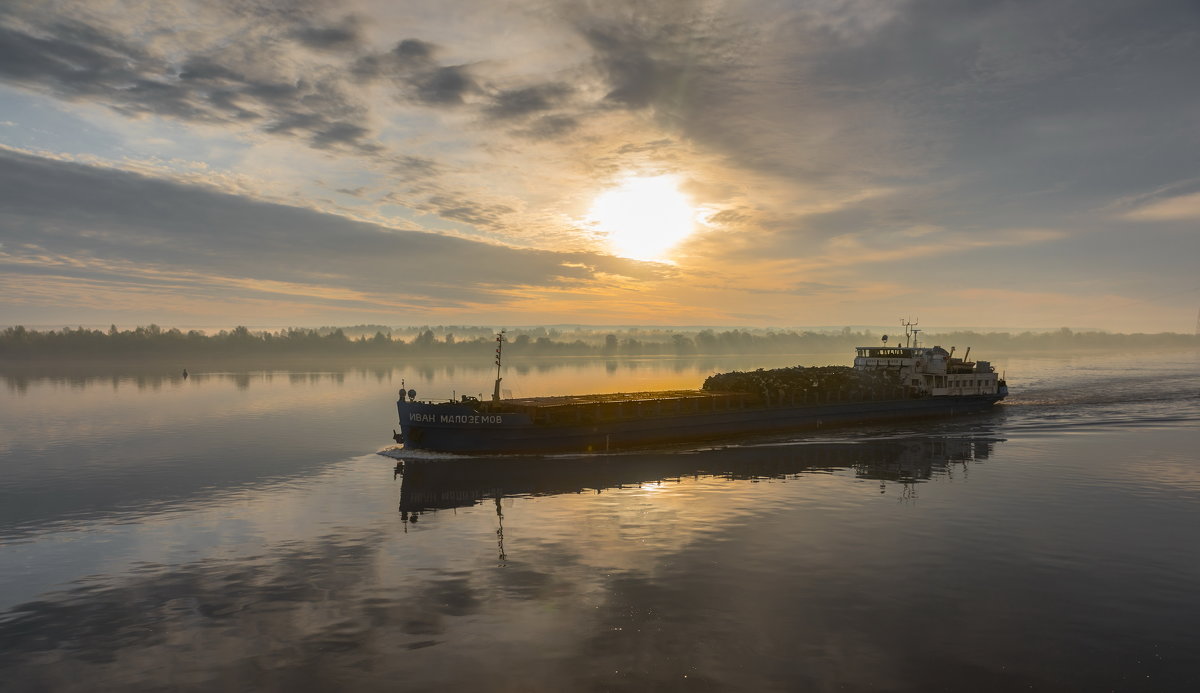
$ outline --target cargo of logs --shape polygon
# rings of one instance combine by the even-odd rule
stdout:
[[[907,396],[897,372],[877,370],[862,371],[846,366],[832,366],[812,367],[795,366],[783,368],[745,372],[736,371],[709,376],[702,385],[703,390],[713,392],[738,392],[753,395],[758,403],[768,405],[779,404],[865,401],[899,399]]]

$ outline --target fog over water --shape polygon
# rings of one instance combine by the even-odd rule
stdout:
[[[431,399],[489,390],[493,369],[442,360],[341,368],[252,371],[194,369],[186,380],[173,368],[3,369],[0,399],[0,678],[6,691],[119,689],[460,690],[469,687],[512,690],[1187,690],[1197,685],[1200,564],[1192,529],[1200,524],[1200,353],[1189,351],[1056,356],[979,353],[1006,374],[1013,396],[987,415],[742,439],[614,455],[482,458],[406,453],[390,443],[400,382]],[[506,366],[504,384],[515,396],[696,387],[713,371],[847,362],[846,353],[716,358],[562,359]]]

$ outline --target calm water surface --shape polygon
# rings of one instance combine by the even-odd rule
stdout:
[[[424,398],[488,392],[488,368],[436,363],[312,372],[164,372],[0,372],[0,677],[5,691],[76,690],[683,690],[925,691],[930,690],[1195,690],[1200,684],[1200,541],[1200,355],[1185,353],[992,359],[1007,375],[1014,396],[988,415],[613,455],[470,459],[407,454],[388,445],[401,380]],[[716,360],[564,361],[510,367],[503,384],[517,396],[695,386],[714,370],[846,361],[843,355]]]

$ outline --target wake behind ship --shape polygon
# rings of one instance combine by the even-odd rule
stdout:
[[[699,390],[688,390],[501,399],[499,369],[505,337],[497,335],[497,379],[491,402],[464,395],[459,401],[418,401],[415,391],[401,391],[397,406],[401,431],[393,437],[406,448],[458,453],[508,454],[599,451],[717,439],[743,435],[925,416],[947,416],[983,411],[1007,396],[1007,386],[988,361],[969,362],[938,346],[858,347],[854,366],[798,367],[711,375]]]

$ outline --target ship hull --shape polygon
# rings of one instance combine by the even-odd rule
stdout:
[[[489,413],[471,407],[400,400],[397,404],[404,448],[468,454],[531,454],[560,452],[598,452],[626,448],[715,440],[746,435],[913,418],[954,416],[988,410],[1004,395],[963,395],[911,399],[748,408],[629,419],[579,425],[536,423],[524,413]]]

